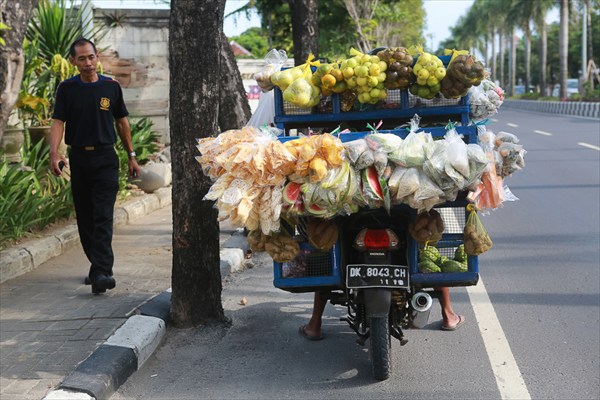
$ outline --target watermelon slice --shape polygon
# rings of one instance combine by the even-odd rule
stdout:
[[[288,182],[283,189],[282,197],[285,204],[294,205],[297,201],[301,195],[301,184],[294,182]]]
[[[370,166],[363,171],[363,185],[368,185],[368,188],[363,188],[374,194],[379,200],[383,200],[383,192],[379,180],[379,176],[375,167],[374,166]]]
[[[310,214],[317,216],[319,216],[323,215],[327,213],[326,209],[321,207],[316,204],[312,204],[308,205],[308,203],[305,207],[306,211]]]
[[[301,199],[300,195],[299,198],[293,205],[289,206],[288,213],[290,215],[295,215],[293,216],[299,215],[303,215],[305,211],[305,208],[304,204]]]

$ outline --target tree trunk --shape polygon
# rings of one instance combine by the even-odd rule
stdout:
[[[560,92],[559,96],[562,100],[567,97],[568,61],[568,36],[569,26],[568,28],[569,20],[569,4],[568,0],[560,0],[560,20],[559,43],[559,60],[560,70],[559,74]]]
[[[22,46],[28,23],[33,11],[37,5],[37,0],[0,0],[0,12],[1,22],[10,27],[10,29],[3,31],[2,36],[6,43],[0,47],[0,139],[2,138],[9,116],[17,101],[23,75],[24,67],[24,58]]]
[[[294,52],[294,57],[295,65],[304,64],[310,53],[312,53],[318,59],[318,20],[317,0],[289,0],[292,17],[292,29]]]
[[[500,79],[499,79],[501,87],[506,90],[505,83],[505,70],[504,66],[505,54],[505,39],[503,29],[499,29],[499,48],[500,58],[499,62],[500,66]]]
[[[232,129],[237,129],[245,125],[251,116],[251,110],[247,99],[247,95],[237,63],[226,36],[222,33],[221,40],[221,59],[222,65],[220,69],[220,73],[221,95],[219,104],[218,123],[221,132]]]
[[[201,169],[194,159],[198,155],[195,138],[212,136],[218,132],[219,101],[221,97],[220,77],[223,19],[225,0],[205,0],[201,2],[193,2],[185,0],[172,0],[169,30],[170,100],[170,119],[173,183],[172,191],[173,205],[173,248],[171,317],[176,327],[188,327],[207,322],[226,322],[221,300],[222,287],[220,274],[219,239],[219,227],[216,210],[211,202],[202,200],[211,185],[210,179],[203,174]]]
[[[510,66],[509,70],[510,76],[510,83],[509,81],[510,89],[510,95],[515,95],[515,86],[517,81],[516,79],[517,67],[516,69],[517,63],[517,45],[515,42],[514,29],[510,29],[510,47],[511,51],[510,60]]]
[[[495,81],[497,78],[497,64],[496,43],[496,31],[494,28],[492,31],[492,46],[491,63],[491,67],[492,81]]]
[[[539,28],[540,30],[539,34],[540,34],[539,44],[540,50],[540,74],[539,78],[540,82],[540,94],[543,96],[547,96],[548,92],[547,83],[547,34],[546,25],[543,21]]]
[[[592,14],[592,9],[593,5],[591,0],[586,0],[587,10],[586,18],[587,30],[587,56],[588,60],[594,60],[593,49],[593,37]],[[587,65],[583,67],[584,75],[587,70]]]
[[[531,80],[531,31],[528,25],[526,30],[525,28],[524,58],[525,68],[525,80],[524,84],[525,88],[525,93],[529,93],[529,91]]]

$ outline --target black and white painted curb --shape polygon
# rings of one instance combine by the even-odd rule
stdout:
[[[45,396],[43,400],[74,400],[107,399],[135,372],[145,363],[159,346],[166,332],[166,327],[169,316],[171,292],[167,291],[156,296],[136,309],[136,315],[131,316],[105,343],[101,345],[70,374],[63,381],[57,388]]]
[[[43,400],[94,400],[109,399],[127,379],[143,365],[157,349],[166,333],[170,312],[171,293],[170,289],[152,298],[137,308],[121,327],[117,330],[70,374],[64,379],[57,389],[48,393]],[[220,255],[220,268],[222,278],[243,268],[248,247],[246,237],[240,232],[234,232],[228,240],[221,246]]]
[[[600,118],[600,102],[559,101],[518,100],[506,99],[503,103],[502,107],[511,108],[516,108],[523,110],[538,112],[586,117],[595,118]]]

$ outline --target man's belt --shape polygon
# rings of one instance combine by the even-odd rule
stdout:
[[[114,144],[109,144],[111,145],[105,145],[85,146],[70,146],[73,148],[86,151],[92,151],[110,148],[114,148]]]

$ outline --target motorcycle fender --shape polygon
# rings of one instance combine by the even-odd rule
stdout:
[[[369,289],[364,289],[364,297],[366,312],[367,316],[372,317],[384,317],[388,315],[391,303],[391,290],[383,288],[371,288]]]

